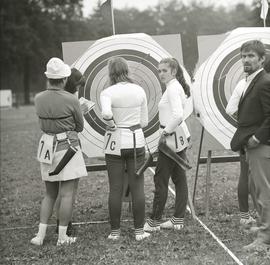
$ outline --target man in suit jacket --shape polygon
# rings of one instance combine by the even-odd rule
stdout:
[[[249,176],[249,168],[246,157],[245,151],[243,150],[239,151],[240,157],[240,172],[237,189],[238,201],[240,213],[240,227],[244,229],[250,229],[257,221],[250,215],[249,208],[249,193],[253,201],[253,206],[257,209],[255,194],[255,188]],[[238,112],[238,106],[243,94],[246,89],[247,85],[247,80],[244,78],[239,81],[234,90],[230,98],[226,107],[226,113],[232,116]]]
[[[256,196],[261,223],[256,240],[244,248],[247,250],[255,250],[261,247],[270,247],[270,75],[264,71],[263,67],[265,59],[265,48],[262,42],[257,40],[254,40],[243,43],[240,50],[244,71],[247,75],[246,81],[246,85],[239,103],[238,110],[238,127],[231,141],[231,150],[236,151],[244,150],[246,151],[250,169],[250,176],[255,185]]]

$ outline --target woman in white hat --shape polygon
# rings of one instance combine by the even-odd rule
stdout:
[[[73,195],[75,184],[77,179],[83,176],[87,176],[87,172],[81,150],[79,146],[78,132],[83,131],[83,117],[80,107],[79,100],[70,93],[64,90],[67,80],[71,73],[71,68],[60,59],[54,57],[49,60],[45,74],[48,79],[48,89],[36,95],[35,102],[36,113],[39,118],[39,123],[43,134],[40,140],[37,157],[40,162],[42,179],[45,183],[46,193],[41,205],[39,230],[37,234],[31,241],[32,244],[38,245],[42,245],[46,234],[47,224],[52,212],[59,191],[61,199],[59,213],[59,231],[57,245],[68,244],[75,242],[77,238],[66,236],[68,222],[70,221],[73,207]],[[56,169],[63,161],[67,164],[57,173]],[[67,154],[71,154],[71,160],[62,158]]]
[[[71,75],[68,77],[67,82],[65,86],[65,90],[73,95],[74,95],[77,99],[79,94],[79,90],[84,87],[85,83],[85,78],[79,70],[75,68],[71,68]],[[94,107],[95,103],[82,97],[81,96],[79,100],[80,104],[81,110],[84,116],[86,114]],[[58,233],[59,225],[59,214],[60,198],[58,197],[55,207],[56,209],[57,224],[56,233]],[[75,230],[72,224],[72,223],[71,219],[68,224],[67,231],[67,235],[69,236],[73,235]],[[78,188],[79,179],[78,177],[75,181],[73,199],[73,205],[75,201]]]

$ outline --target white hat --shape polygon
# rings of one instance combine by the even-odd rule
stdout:
[[[47,78],[52,79],[61,79],[67,77],[71,75],[71,71],[70,67],[66,64],[60,59],[55,57],[53,57],[48,61],[45,74]]]

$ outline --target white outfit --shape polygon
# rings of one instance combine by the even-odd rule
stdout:
[[[251,82],[259,72],[260,72],[264,69],[260,69],[245,78],[247,79],[241,79],[237,84],[228,102],[226,109],[226,113],[230,115],[232,115],[238,111],[238,107],[240,100],[244,95],[247,89]]]
[[[185,133],[187,138],[191,135],[190,134],[186,124],[183,120],[184,114],[184,108],[186,100],[186,96],[184,91],[181,85],[176,79],[173,79],[166,84],[166,90],[163,94],[158,106],[159,110],[159,118],[161,126],[165,126],[164,130],[168,133],[174,132],[180,123]]]
[[[120,149],[126,149],[133,148],[133,138],[132,131],[121,127],[129,127],[135,125],[140,124],[142,128],[147,126],[148,122],[148,117],[147,100],[146,95],[142,87],[141,87],[136,84],[124,82],[121,82],[109,87],[100,93],[100,99],[102,111],[102,116],[105,120],[114,119],[107,122],[110,127],[115,124],[120,132],[121,144]],[[136,137],[136,146],[137,148],[145,146],[145,142],[143,133],[142,129],[138,129],[135,131]]]

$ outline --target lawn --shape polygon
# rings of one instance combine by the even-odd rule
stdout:
[[[108,191],[107,172],[90,172],[87,177],[80,180],[78,195],[74,211],[73,222],[82,223],[75,226],[79,242],[70,246],[56,247],[57,236],[55,232],[55,215],[51,218],[47,236],[42,247],[32,246],[29,241],[37,231],[39,217],[40,203],[44,193],[44,186],[41,180],[38,163],[35,159],[37,144],[40,134],[38,123],[33,106],[23,106],[16,109],[1,109],[1,145],[0,228],[0,249],[1,253],[0,264],[10,264],[14,265],[29,264],[37,265],[60,264],[78,265],[85,264],[145,264],[149,265],[162,264],[204,265],[209,264],[237,264],[201,225],[187,213],[184,230],[178,232],[166,231],[155,233],[148,239],[137,243],[134,238],[132,217],[128,209],[128,203],[123,203],[122,220],[122,236],[120,241],[112,242],[107,239],[109,232],[107,201]],[[205,179],[206,169],[205,165],[200,166],[195,206],[196,213],[200,219],[234,254],[244,264],[265,265],[270,264],[270,253],[264,252],[247,253],[241,248],[253,240],[252,236],[239,229],[239,219],[236,187],[239,171],[239,163],[213,164],[211,168],[210,218],[205,217]],[[194,168],[188,172],[190,190],[193,191],[198,143],[200,128],[195,121],[191,121],[192,133],[197,135],[193,141],[193,149],[188,152]],[[146,215],[150,214],[152,203],[154,186],[151,172],[147,171],[145,178],[146,210]],[[174,196],[169,193],[164,219],[172,215],[174,203]],[[87,159],[87,165],[96,161]]]

